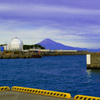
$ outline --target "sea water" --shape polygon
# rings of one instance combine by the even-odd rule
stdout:
[[[40,58],[21,59],[0,59],[0,86],[8,86],[10,87],[15,86],[19,86],[32,88],[48,90],[63,92],[70,93],[74,98],[74,96],[79,94],[84,95],[95,96],[100,97],[100,70],[87,70],[86,65],[86,56],[84,55],[75,55],[73,56],[48,56]]]

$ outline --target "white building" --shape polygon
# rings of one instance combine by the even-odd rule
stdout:
[[[11,50],[18,50],[22,51],[23,49],[23,42],[18,38],[16,37],[12,39],[8,45],[8,48],[6,49]]]

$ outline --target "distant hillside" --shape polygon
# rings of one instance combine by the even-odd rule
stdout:
[[[98,52],[100,51],[100,49],[92,49],[82,48],[69,46],[64,45],[60,43],[54,41],[48,38],[46,39],[45,39],[42,41],[36,44],[39,44],[47,49],[54,50],[61,50],[59,49],[66,50],[80,50],[85,51]]]

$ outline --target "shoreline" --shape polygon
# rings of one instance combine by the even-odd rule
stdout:
[[[0,53],[0,59],[11,59],[24,58],[42,58],[42,56],[56,56],[69,55],[85,55],[89,52],[85,51],[84,51],[70,52],[65,52],[61,51],[63,52],[52,51],[54,52],[50,51],[44,51],[46,52],[42,51],[41,52],[37,51],[39,52],[30,51],[26,52],[18,51],[4,51],[4,53],[3,51],[1,55]]]

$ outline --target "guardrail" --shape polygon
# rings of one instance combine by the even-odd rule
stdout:
[[[68,93],[59,92],[53,91],[43,90],[39,89],[29,88],[23,87],[13,86],[11,89],[11,90],[16,91],[24,92],[29,93],[39,94],[44,95],[57,97],[66,98],[71,98],[71,95]]]

